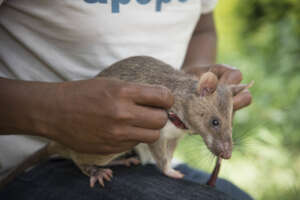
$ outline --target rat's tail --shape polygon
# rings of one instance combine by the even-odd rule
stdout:
[[[49,142],[48,144],[30,156],[26,159],[14,169],[10,172],[10,174],[1,181],[0,182],[0,189],[1,189],[7,184],[12,181],[26,170],[47,159],[52,155],[53,155],[55,151],[52,149],[55,149],[56,143],[52,142]]]

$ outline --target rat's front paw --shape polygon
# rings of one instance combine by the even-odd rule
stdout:
[[[164,170],[164,174],[167,176],[172,177],[170,178],[180,179],[184,177],[184,173],[183,175],[180,171],[175,170],[171,168]]]

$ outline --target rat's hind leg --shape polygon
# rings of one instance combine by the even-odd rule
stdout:
[[[175,178],[183,178],[184,174],[183,174],[179,171],[174,169],[171,167],[171,163],[173,156],[175,150],[177,145],[178,139],[179,138],[174,139],[168,139],[167,142],[167,153],[169,158],[171,158],[168,165],[169,167],[167,169],[168,171],[164,173],[168,176]]]
[[[108,168],[100,167],[93,165],[80,165],[79,167],[83,173],[89,176],[90,178],[90,187],[92,187],[93,188],[97,181],[103,188],[104,186],[104,180],[110,181],[113,176],[113,174],[112,170]]]
[[[169,139],[162,137],[160,137],[160,139],[154,143],[149,145],[150,150],[154,158],[159,169],[166,175],[173,178],[183,178],[184,175],[178,171],[173,169],[171,166],[171,162],[173,157],[173,154],[177,145],[177,138],[175,139]]]
[[[90,177],[90,187],[94,187],[94,185],[98,182],[103,188],[104,186],[104,180],[109,181],[110,181],[113,176],[113,173],[111,169],[99,166],[93,165],[78,165],[82,172],[88,176]],[[133,165],[137,165],[141,163],[140,162],[137,158],[133,157],[129,157],[131,158],[123,158],[118,160],[114,160],[109,163],[108,165],[112,166],[117,165],[124,165],[128,167],[130,167],[133,163]]]

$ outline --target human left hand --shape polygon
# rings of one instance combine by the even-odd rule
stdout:
[[[216,65],[212,65],[201,67],[190,67],[182,69],[186,72],[186,73],[194,75],[198,77],[199,77],[204,73],[208,71],[212,72],[218,77],[219,83],[230,84],[239,84],[243,79],[242,73],[239,70],[227,65],[221,64],[214,64]],[[252,96],[248,89],[238,94],[233,98],[234,102],[233,109],[234,107],[234,111],[236,111],[245,107],[246,107],[251,104],[252,100]]]

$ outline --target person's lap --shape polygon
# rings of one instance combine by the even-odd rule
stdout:
[[[114,176],[111,182],[105,182],[105,189],[97,185],[93,188],[89,188],[89,178],[81,173],[79,170],[71,161],[59,159],[55,159],[42,164],[29,171],[20,176],[15,180],[0,191],[0,199],[8,200],[12,199],[16,200],[20,199],[25,200],[58,200],[62,199],[65,200],[74,199],[78,200],[87,199],[91,200],[95,199],[116,200],[133,200],[137,199],[141,200],[160,199],[165,200],[170,199],[174,200],[179,199],[183,200],[194,199],[232,199],[229,195],[235,197],[234,199],[252,199],[247,195],[229,182],[224,180],[218,180],[217,183],[218,190],[199,183],[205,183],[209,175],[190,168],[184,164],[176,167],[185,174],[184,180],[177,180],[169,178],[163,175],[152,165],[129,167],[117,166],[112,168],[114,172]],[[228,195],[222,192],[226,192]]]

